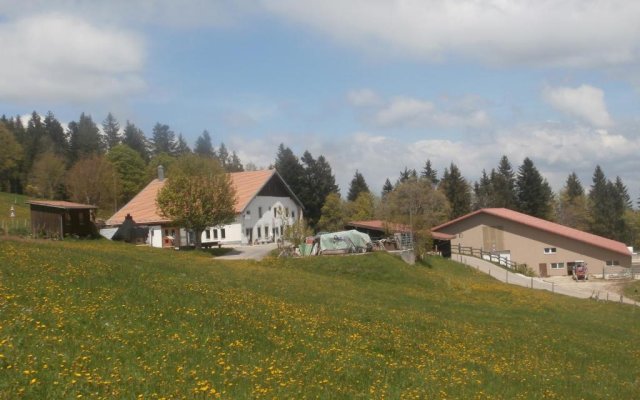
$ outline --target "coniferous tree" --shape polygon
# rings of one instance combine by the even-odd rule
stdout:
[[[449,202],[451,210],[450,218],[453,219],[469,213],[471,209],[471,198],[470,187],[466,180],[462,175],[458,167],[453,163],[451,163],[449,169],[445,168],[442,180],[440,182],[439,188],[446,197]]]
[[[116,118],[115,118],[110,111],[102,124],[107,149],[111,149],[118,145],[122,142],[122,138],[120,132],[120,126]]]
[[[556,218],[558,223],[581,230],[587,230],[588,226],[587,201],[583,186],[574,171],[567,178],[565,185],[559,193],[556,214]]]
[[[209,132],[205,129],[197,139],[194,149],[194,153],[204,157],[213,158],[215,155],[215,151],[211,139]]]
[[[492,170],[491,175],[491,199],[490,203],[492,207],[515,209],[517,201],[516,188],[516,182],[515,173],[506,155],[503,155],[499,163],[497,171]]]
[[[544,219],[550,219],[552,207],[553,193],[547,181],[541,175],[531,159],[526,157],[519,169],[516,180],[517,205],[520,212],[536,217]]]
[[[114,207],[116,210],[134,197],[144,186],[147,182],[147,177],[145,171],[145,163],[139,153],[124,144],[120,144],[112,148],[106,156],[113,166],[118,177],[117,181],[118,185],[115,195],[116,202]]]
[[[437,170],[433,169],[432,166],[431,161],[428,159],[426,162],[422,172],[421,173],[421,177],[425,179],[430,182],[434,187],[438,185],[439,181],[438,177],[437,176]]]
[[[389,179],[387,178],[382,188],[382,197],[390,193],[394,190],[394,188]]]
[[[149,144],[143,132],[132,123],[129,121],[127,121],[124,131],[122,143],[137,152],[142,158],[146,163],[149,159]]]
[[[475,182],[474,187],[474,194],[473,209],[477,210],[489,207],[491,207],[491,203],[492,189],[491,181],[488,175],[484,169],[483,169],[481,178],[480,178],[479,182]]]
[[[51,146],[52,153],[64,158],[68,157],[69,147],[66,135],[64,129],[60,123],[55,117],[53,113],[50,110],[45,117],[43,122],[46,136]]]
[[[26,176],[30,171],[38,156],[42,154],[47,150],[45,141],[44,140],[46,133],[44,125],[40,116],[36,111],[33,111],[27,125],[23,144],[24,158],[22,167],[23,177],[23,181],[26,180]]]
[[[310,227],[315,228],[320,218],[322,207],[327,196],[332,192],[339,193],[339,189],[335,182],[335,177],[332,172],[330,165],[321,154],[316,161],[309,151],[305,151],[301,159],[304,170],[303,177],[303,185],[299,197],[305,207],[306,216]]]
[[[224,143],[221,143],[217,153],[217,158],[219,162],[226,171],[227,166],[229,163],[229,153]]]
[[[18,177],[23,156],[23,148],[10,131],[6,127],[4,123],[0,122],[0,152],[0,191],[6,191],[15,192]]]
[[[410,180],[417,180],[417,171],[414,169],[409,169],[405,166],[404,170],[400,172],[400,175],[398,181],[396,182],[396,186],[399,184],[406,182]]]
[[[366,193],[370,192],[369,188],[362,174],[357,170],[356,171],[353,178],[350,184],[349,192],[347,198],[347,200],[352,202],[355,201],[358,196],[362,193]]]
[[[175,134],[170,128],[167,124],[161,124],[158,122],[153,128],[151,141],[153,153],[156,155],[162,153],[166,153],[170,155],[176,155],[177,145]]]
[[[176,144],[175,155],[177,156],[181,156],[186,155],[191,153],[191,150],[188,145],[181,132],[178,136]]]
[[[230,160],[226,168],[227,172],[240,172],[244,171],[244,168],[240,159],[236,152],[237,151],[233,151],[230,157]]]
[[[275,168],[294,193],[300,198],[301,190],[302,192],[304,170],[298,158],[294,154],[290,148],[284,146],[284,144],[280,144],[278,150],[275,162]],[[305,207],[307,205],[300,199]]]
[[[98,128],[89,114],[81,113],[79,120],[70,122],[68,126],[68,134],[70,142],[70,150],[71,152],[70,161],[75,162],[80,159],[88,157],[92,155],[99,155],[103,154],[105,145],[102,137]]]
[[[624,209],[632,209],[632,202],[626,186],[620,177],[616,175],[616,179],[614,182],[614,186],[617,193],[620,201]]]

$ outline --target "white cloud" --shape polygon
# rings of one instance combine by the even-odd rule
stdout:
[[[419,173],[428,158],[440,174],[453,162],[460,168],[464,176],[472,183],[480,177],[482,169],[489,171],[497,166],[502,155],[507,155],[515,171],[526,157],[532,158],[536,166],[556,191],[562,187],[569,173],[576,171],[587,191],[596,165],[600,165],[609,178],[620,176],[633,193],[640,184],[640,180],[636,175],[639,165],[637,155],[640,151],[640,142],[622,135],[599,129],[542,125],[521,125],[498,131],[490,138],[479,141],[466,139],[457,140],[436,138],[407,142],[395,137],[378,135],[360,131],[336,140],[326,140],[320,135],[306,135],[292,134],[270,135],[260,140],[238,139],[239,153],[243,162],[252,162],[258,165],[266,166],[273,162],[278,144],[284,143],[300,156],[306,148],[316,157],[323,154],[330,163],[343,195],[347,193],[351,179],[357,169],[361,172],[372,190],[379,193],[386,179],[395,182],[404,167],[415,168]],[[270,154],[265,154],[265,149],[272,149]]]
[[[604,98],[604,93],[601,89],[588,85],[582,85],[576,88],[564,87],[546,88],[543,93],[545,100],[555,108],[562,112],[581,119],[592,124],[597,127],[606,127],[612,125],[612,120],[607,109]]]
[[[364,121],[377,127],[388,128],[423,128],[434,127],[447,129],[452,128],[478,128],[485,127],[491,122],[487,112],[481,109],[481,100],[474,96],[468,96],[456,99],[439,99],[438,104],[430,101],[407,96],[398,96],[386,99],[370,89],[350,91],[347,95],[350,104],[363,111]]]
[[[347,97],[350,104],[357,107],[363,107],[376,106],[380,104],[382,100],[378,94],[374,91],[370,89],[360,89],[358,90],[352,90],[347,93]]]
[[[136,35],[116,28],[98,28],[81,19],[61,14],[44,14],[9,22],[0,23],[0,46],[4,60],[0,65],[0,98],[14,100],[35,99],[84,101],[124,95],[141,90],[146,86],[140,74],[144,63],[144,46],[142,40]]]
[[[267,9],[283,18],[330,35],[337,41],[380,54],[399,51],[421,59],[436,61],[450,57],[473,58],[489,64],[506,65],[527,65],[587,67],[622,64],[638,59],[640,47],[640,3],[633,0],[598,0],[592,1],[576,0],[554,1],[523,0],[519,1],[501,0],[458,1],[452,0],[411,0],[389,1],[352,0],[346,3],[340,0],[263,0]]]

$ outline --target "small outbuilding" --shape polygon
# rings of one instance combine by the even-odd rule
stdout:
[[[75,235],[83,237],[96,234],[95,219],[94,213],[97,208],[96,206],[64,201],[40,200],[31,200],[26,202],[30,205],[31,229],[34,237],[63,238],[69,235]]]

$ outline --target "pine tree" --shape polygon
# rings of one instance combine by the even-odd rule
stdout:
[[[550,219],[552,207],[553,193],[546,179],[544,179],[535,166],[532,160],[526,157],[519,169],[516,181],[516,189],[518,205],[518,211],[536,217],[544,219]]]
[[[304,170],[303,179],[303,185],[299,197],[305,207],[306,215],[310,227],[315,228],[321,215],[321,210],[327,196],[332,192],[339,193],[339,189],[335,182],[335,177],[332,172],[330,165],[321,154],[316,161],[309,151],[305,151],[301,159]]]
[[[106,157],[112,164],[118,177],[117,184],[115,209],[123,205],[134,197],[142,188],[147,182],[145,170],[145,163],[140,154],[126,145],[121,144],[112,148]]]
[[[473,209],[476,210],[489,207],[491,206],[491,202],[492,188],[491,181],[488,175],[484,169],[483,169],[481,178],[479,182],[475,182],[474,187],[474,196]]]
[[[217,153],[217,158],[221,166],[226,170],[227,166],[229,163],[229,154],[227,149],[224,143],[221,143],[219,149]]]
[[[149,159],[149,144],[143,132],[139,129],[131,122],[127,121],[124,131],[123,137],[122,144],[126,145],[138,153],[146,163]]]
[[[215,156],[215,152],[212,143],[210,135],[208,131],[204,130],[201,135],[197,138],[195,147],[194,148],[194,153],[199,155],[205,157],[213,158]]]
[[[387,178],[382,188],[382,197],[390,193],[394,190],[394,188],[389,179]]]
[[[91,155],[99,155],[103,154],[105,145],[102,137],[98,128],[90,116],[82,112],[78,122],[73,121],[69,123],[69,132],[71,156],[70,159],[73,162]]]
[[[434,187],[438,185],[439,181],[438,177],[437,176],[437,170],[433,169],[432,166],[431,161],[428,159],[426,162],[422,172],[421,173],[421,177],[425,179],[430,182]]]
[[[302,190],[304,169],[299,161],[290,148],[283,146],[285,145],[280,143],[274,164],[275,168],[294,193],[300,198]],[[306,205],[303,200],[303,205]]]
[[[565,185],[559,193],[556,214],[556,218],[558,223],[577,229],[582,230],[588,229],[588,220],[587,201],[583,186],[580,181],[575,172],[572,172],[567,178]]]
[[[469,213],[471,209],[471,200],[470,187],[466,180],[462,175],[458,167],[453,163],[451,163],[449,169],[445,168],[444,174],[439,186],[445,196],[449,202],[451,209],[450,219],[452,219]]]
[[[122,142],[122,138],[120,134],[120,126],[118,122],[110,111],[102,124],[103,130],[105,137],[106,145],[109,150],[120,144]]]
[[[492,207],[515,209],[517,201],[516,186],[516,181],[515,174],[509,161],[506,155],[503,155],[499,163],[498,170],[496,171],[492,170],[491,177],[491,199],[490,203]]]
[[[153,154],[157,154],[164,153],[171,155],[176,155],[177,145],[175,134],[166,124],[161,124],[158,122],[154,127],[152,133],[152,137],[151,142],[152,146]]]
[[[404,183],[410,180],[417,180],[417,171],[414,169],[409,169],[405,166],[404,170],[400,172],[400,175],[398,180],[396,184],[396,186],[401,183]]]
[[[39,114],[35,111],[33,111],[28,122],[23,144],[24,156],[22,171],[24,174],[24,180],[26,180],[26,176],[30,171],[38,156],[42,154],[47,150],[46,145],[43,140],[46,134],[45,127]]]
[[[368,186],[362,174],[358,170],[357,169],[351,182],[348,195],[347,200],[352,202],[355,201],[358,196],[362,193],[369,193],[370,191]]]
[[[240,172],[244,171],[244,168],[240,159],[236,152],[237,151],[233,151],[230,158],[230,161],[226,168],[227,172]]]
[[[51,150],[57,155],[63,157],[68,157],[69,151],[69,145],[63,128],[59,121],[55,117],[53,113],[49,110],[43,122],[46,136],[51,144]]]
[[[181,156],[186,155],[191,153],[191,150],[188,145],[182,134],[180,132],[177,139],[175,152],[176,156]]]

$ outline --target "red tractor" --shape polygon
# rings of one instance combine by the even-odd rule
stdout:
[[[573,279],[577,281],[583,280],[584,281],[588,280],[588,276],[587,271],[588,273],[587,265],[585,262],[579,261],[581,262],[576,262],[574,266],[573,267]]]

